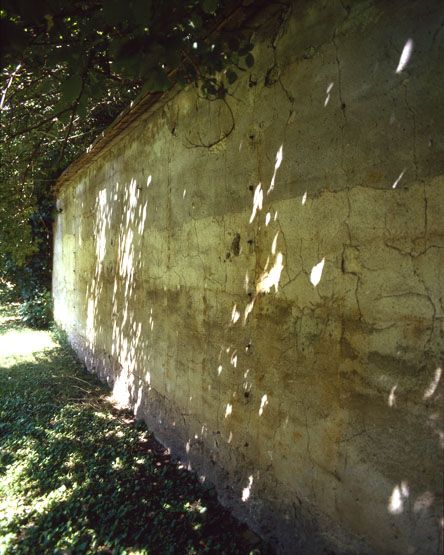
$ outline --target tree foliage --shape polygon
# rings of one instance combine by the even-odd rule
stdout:
[[[0,147],[0,273],[11,275],[26,263],[50,250],[51,231],[46,212],[51,199],[51,185],[64,168],[113,120],[120,111],[139,95],[166,90],[173,86],[199,82],[203,94],[210,98],[223,97],[240,72],[253,66],[252,43],[241,22],[258,6],[259,2],[240,3],[228,0],[35,0],[3,0],[0,15],[2,89],[0,99],[0,125],[3,141]]]

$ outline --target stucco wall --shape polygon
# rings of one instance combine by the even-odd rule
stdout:
[[[241,78],[225,101],[203,101],[194,88],[180,93],[148,117],[142,117],[60,190],[55,235],[54,280],[55,315],[88,367],[112,383],[115,397],[133,406],[166,445],[189,462],[190,468],[216,484],[222,500],[284,553],[322,553],[326,545],[340,553],[438,553],[442,523],[441,493],[444,435],[442,423],[443,263],[444,110],[443,105],[444,16],[441,2],[296,2],[290,11],[275,19],[264,13],[256,34],[255,67]]]

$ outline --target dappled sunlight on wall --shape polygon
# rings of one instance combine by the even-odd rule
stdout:
[[[312,16],[290,17],[271,44],[257,45],[257,66],[238,81],[236,92],[225,101],[206,102],[190,88],[136,122],[60,193],[63,208],[56,225],[56,314],[90,368],[110,382],[116,402],[129,405],[183,461],[183,467],[197,471],[203,481],[215,482],[222,498],[267,537],[291,550],[322,552],[325,546],[349,546],[353,552],[420,553],[423,545],[436,547],[440,496],[436,462],[441,461],[444,436],[440,408],[443,386],[440,352],[442,313],[440,254],[442,247],[442,165],[435,149],[440,128],[435,88],[426,86],[432,61],[420,53],[435,47],[399,26],[396,8],[371,3],[361,12],[352,4],[350,17],[342,6],[312,7]],[[390,35],[390,48],[381,47]]]

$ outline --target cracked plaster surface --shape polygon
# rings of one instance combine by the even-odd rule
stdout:
[[[283,553],[319,553],[326,545],[340,553],[433,553],[439,546],[440,466],[442,459],[442,382],[425,398],[442,358],[444,308],[443,273],[443,121],[439,90],[432,86],[442,80],[440,30],[443,18],[437,17],[438,3],[430,2],[405,9],[401,2],[329,3],[293,4],[270,23],[257,22],[256,64],[224,102],[205,103],[191,90],[182,92],[154,115],[139,122],[60,192],[61,211],[55,227],[54,293],[55,315],[89,368],[110,382],[116,395],[149,423],[161,440],[195,470],[217,485],[221,499]],[[413,59],[403,75],[394,74],[400,51],[415,27]],[[401,485],[408,493],[396,514],[390,512],[390,498]],[[250,224],[255,189],[261,183],[263,203]],[[310,272],[322,261],[320,280],[314,287]],[[266,278],[268,294],[257,285]]]

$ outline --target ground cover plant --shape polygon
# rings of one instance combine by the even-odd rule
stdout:
[[[91,553],[123,554],[263,553],[267,552],[247,529],[235,521],[217,502],[214,492],[200,484],[197,478],[172,460],[142,423],[135,422],[130,413],[116,409],[108,400],[109,391],[84,369],[60,334],[26,328],[17,315],[19,305],[0,306],[0,554],[74,554]]]

